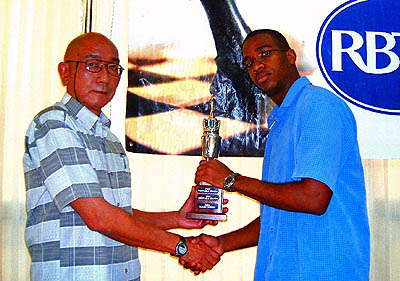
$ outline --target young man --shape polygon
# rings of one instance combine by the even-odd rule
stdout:
[[[357,139],[356,123],[352,113],[344,101],[325,89],[312,85],[306,77],[300,77],[295,64],[297,55],[281,34],[273,30],[264,29],[251,32],[243,42],[243,65],[254,84],[264,91],[276,104],[268,119],[269,126],[261,181],[234,173],[218,160],[201,161],[196,173],[196,183],[204,181],[225,190],[238,192],[261,202],[261,215],[242,229],[216,237],[202,235],[193,242],[204,241],[220,254],[237,249],[258,245],[257,261],[255,271],[255,281],[266,280],[368,280],[369,276],[370,241],[363,170]],[[194,264],[185,264],[190,267]]]
[[[98,33],[86,33],[72,40],[67,48],[64,59],[58,67],[61,80],[67,91],[61,102],[40,112],[34,119],[27,132],[25,145],[24,168],[26,182],[27,210],[26,241],[32,258],[31,273],[31,280],[102,280],[106,281],[140,280],[140,268],[137,246],[170,253],[180,257],[184,260],[199,264],[197,270],[204,271],[213,267],[219,261],[219,254],[204,244],[186,244],[185,238],[165,230],[176,228],[200,228],[212,222],[186,219],[186,213],[193,210],[194,202],[194,191],[189,197],[180,210],[175,212],[151,213],[132,209],[131,202],[130,170],[128,164],[128,160],[122,145],[109,128],[111,122],[100,110],[113,98],[123,70],[119,63],[118,51],[114,44],[104,36]]]

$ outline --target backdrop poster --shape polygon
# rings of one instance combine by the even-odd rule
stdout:
[[[325,0],[292,1],[230,0],[167,0],[130,1],[129,18],[129,83],[127,103],[126,126],[127,151],[144,153],[200,155],[202,120],[207,117],[210,109],[208,102],[212,93],[217,97],[216,116],[221,120],[222,156],[263,156],[267,117],[273,105],[265,95],[251,83],[241,68],[240,42],[251,29],[270,28],[283,32],[298,55],[297,65],[302,75],[308,76],[312,83],[329,89],[347,102],[355,114],[358,126],[358,135],[362,157],[366,159],[400,159],[400,35],[400,2],[395,0],[357,0],[351,1]],[[313,17],[302,17],[302,11],[313,10]]]

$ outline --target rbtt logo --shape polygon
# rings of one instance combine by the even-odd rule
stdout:
[[[400,115],[400,0],[353,0],[345,3],[337,8],[326,18],[319,32],[317,43],[317,57],[319,66],[323,75],[332,88],[345,99],[365,109],[383,113]]]

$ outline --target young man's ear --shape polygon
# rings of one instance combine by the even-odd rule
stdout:
[[[58,69],[59,75],[61,79],[63,86],[67,86],[69,78],[69,67],[68,63],[64,62],[60,62],[58,65]]]
[[[290,64],[295,65],[297,57],[297,56],[295,52],[293,49],[289,49],[287,52],[287,56],[290,63]]]

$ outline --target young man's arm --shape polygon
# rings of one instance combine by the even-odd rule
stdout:
[[[300,181],[278,184],[270,183],[244,176],[237,176],[234,186],[234,190],[252,198],[262,203],[275,208],[291,211],[309,213],[319,215],[323,214],[326,210],[329,204],[332,195],[332,191],[328,186],[321,182],[310,178],[305,178]],[[202,160],[196,172],[195,183],[203,181],[207,182],[218,188],[223,188],[225,177],[233,173],[230,169],[218,160],[214,159],[207,162]]]
[[[244,227],[234,231],[216,237],[213,244],[212,241],[211,236],[203,234],[198,237],[212,248],[221,255],[226,252],[242,249],[258,245],[259,232],[260,230],[260,216]],[[192,241],[196,243],[196,240]],[[217,241],[217,244],[214,243]]]
[[[203,234],[190,240],[190,244],[199,244],[205,243],[221,256],[226,252],[232,251],[249,247],[256,246],[258,243],[260,228],[260,216],[244,227],[240,229],[215,237],[210,235]],[[185,267],[190,269],[196,272],[196,263],[192,262],[188,262],[180,258],[180,263]]]

